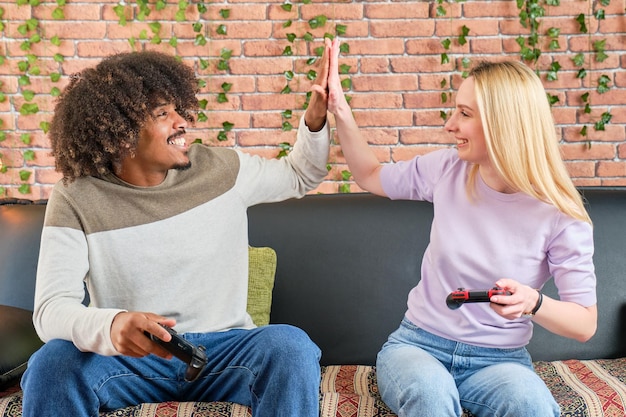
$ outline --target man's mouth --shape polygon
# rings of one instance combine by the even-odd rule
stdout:
[[[174,137],[171,137],[167,139],[167,144],[169,145],[173,145],[181,147],[183,147],[186,145],[186,141],[184,137],[182,136],[178,136]]]

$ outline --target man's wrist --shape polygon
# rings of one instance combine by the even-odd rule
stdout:
[[[304,120],[306,125],[311,132],[317,132],[321,130],[325,125],[327,120],[326,115],[325,115],[321,117],[307,117],[307,115],[306,114]]]

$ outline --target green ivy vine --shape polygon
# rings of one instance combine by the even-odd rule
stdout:
[[[157,20],[148,20],[153,11],[161,11],[169,7],[175,7],[175,22],[190,24],[195,35],[193,44],[204,47],[214,37],[227,37],[231,10],[227,8],[220,9],[218,21],[212,22],[205,18],[210,0],[167,2],[163,0],[121,0],[113,9],[121,27],[134,21],[147,23],[147,29],[142,29],[128,40],[132,49],[136,50],[146,44],[178,46],[178,39],[173,34],[168,38],[163,33],[162,23]],[[61,64],[66,60],[61,51],[61,41],[58,35],[48,32],[37,18],[30,18],[17,27],[21,50],[25,52],[23,59],[18,62],[18,93],[8,97],[0,81],[0,103],[11,99],[23,117],[41,113],[37,100],[37,94],[32,86],[33,78],[49,78],[51,87],[48,94],[54,98],[62,93],[57,85],[62,76]],[[517,38],[521,58],[535,67],[538,73],[544,72],[547,81],[557,81],[563,65],[554,58],[547,68],[536,68],[543,53],[559,50],[560,29],[552,27],[543,31],[542,22],[548,7],[560,7],[560,0],[516,0],[520,23],[529,33]],[[282,56],[293,56],[298,42],[310,44],[316,40],[312,32],[324,29],[323,38],[332,38],[346,34],[347,26],[337,23],[330,25],[328,16],[319,15],[305,21],[302,17],[302,9],[313,0],[284,0],[281,9],[294,15],[283,23],[283,28],[290,30],[286,35],[288,43],[282,52]],[[604,8],[610,4],[610,0],[587,0],[589,5],[588,12],[579,14],[575,19],[581,34],[588,34],[589,48],[571,57],[577,70],[577,77],[582,80],[597,72],[593,64],[607,60],[606,39],[593,40],[588,28],[591,19],[600,20],[605,18]],[[287,70],[284,74],[285,84],[280,93],[291,94],[299,90],[293,85],[303,79],[314,80],[318,73],[312,68],[324,51],[322,46],[313,49],[313,56],[308,58],[302,75]],[[216,59],[197,57],[198,70],[228,74],[233,51],[223,47]],[[612,89],[609,75],[602,74],[589,83],[592,87],[580,95],[582,114],[592,113],[591,91],[603,94]],[[466,45],[471,29],[463,25],[459,32],[440,41],[444,51],[440,54],[440,65],[450,64],[454,45]],[[42,70],[42,59],[34,52],[36,45],[52,53],[52,61],[57,64],[55,70]],[[446,17],[451,4],[465,2],[465,0],[434,0],[436,18]],[[18,192],[25,195],[32,192],[28,183],[33,171],[23,167],[18,173],[20,184]],[[603,131],[613,116],[608,109],[590,123],[596,131]],[[282,131],[292,131],[293,108],[280,111]],[[448,103],[452,93],[452,86],[447,76],[440,81],[442,105]],[[224,82],[216,94],[216,103],[227,103],[233,84]],[[64,20],[66,0],[56,0],[51,15],[53,20]],[[226,141],[235,124],[229,121],[223,121],[215,140]],[[351,172],[343,170],[338,188],[338,192],[350,192]],[[459,71],[466,78],[471,61],[464,57],[454,63],[454,71]],[[201,99],[199,103],[198,121],[207,122],[208,99]],[[7,173],[9,166],[16,164],[0,153],[0,173]],[[16,0],[17,6],[35,8],[41,5],[41,0]],[[28,148],[33,140],[30,133],[22,133],[19,137],[20,147]],[[32,149],[26,149],[19,153],[25,162],[35,161],[36,155]],[[279,144],[278,158],[287,155],[292,147],[287,142]],[[0,118],[0,142],[7,140],[9,131]],[[0,31],[5,31],[6,21],[5,10],[0,7]],[[196,7],[200,17],[194,21],[187,17],[191,7]],[[48,132],[50,123],[44,120],[38,124],[44,134]],[[351,80],[347,77],[341,81],[344,89],[351,90]],[[343,75],[350,73],[350,66],[342,64],[339,71]],[[580,130],[581,136],[588,138],[588,127],[586,123]],[[4,51],[0,56],[0,65],[5,65],[8,52]],[[311,94],[307,92],[302,109],[307,109]],[[349,53],[349,44],[341,43],[341,53]],[[551,105],[558,103],[559,97],[548,94]],[[200,77],[200,88],[206,87],[206,77]],[[542,51],[542,39],[547,39],[547,51]],[[447,117],[447,111],[441,110],[440,115],[444,121]],[[6,190],[0,185],[0,196],[6,195]],[[592,143],[587,138],[587,146]]]
[[[534,65],[538,72],[541,72],[536,66],[542,53],[540,46],[541,34],[541,20],[546,14],[546,7],[560,7],[560,0],[516,0],[519,11],[519,23],[525,28],[529,29],[529,34],[525,36],[519,36],[516,41],[520,47],[520,54],[523,60]],[[590,19],[603,20],[605,16],[605,10],[601,8],[609,5],[611,0],[589,0],[589,9],[588,14],[581,13],[575,18],[581,34],[589,34],[589,52],[581,52],[570,58],[578,69],[576,77],[582,80],[587,77],[593,67],[593,62],[602,62],[609,57],[605,51],[606,39],[592,41],[587,25]],[[548,40],[548,51],[554,51],[560,49],[559,39],[560,29],[551,27],[546,30],[544,35]],[[545,71],[547,81],[558,81],[558,74],[562,67],[559,61],[554,59]],[[605,125],[609,123],[612,117],[611,111],[604,111],[597,120],[593,121],[593,128],[597,131],[605,131]],[[597,77],[595,90],[599,94],[604,94],[610,90],[610,78],[604,74]],[[582,111],[585,115],[591,113],[590,91],[581,94]],[[587,138],[586,146],[591,148],[591,142],[588,138],[588,127],[585,123],[580,130],[581,136]],[[548,93],[548,98],[551,106],[559,102],[559,97]]]

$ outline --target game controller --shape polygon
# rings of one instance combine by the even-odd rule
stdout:
[[[488,290],[466,290],[463,288],[459,288],[448,295],[445,302],[450,309],[457,309],[465,303],[486,302],[490,302],[491,297],[495,295],[511,295],[512,293],[496,286]]]
[[[166,342],[155,336],[145,331],[146,336],[163,347],[188,365],[185,374],[185,380],[189,382],[194,381],[200,374],[208,362],[204,345],[196,346],[184,339],[173,329],[162,324],[160,325],[172,336],[171,341]]]

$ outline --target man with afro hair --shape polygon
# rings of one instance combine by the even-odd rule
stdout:
[[[94,417],[100,412],[145,403],[169,401],[227,401],[250,406],[254,417],[318,417],[319,409],[320,350],[301,329],[287,325],[256,326],[247,312],[248,254],[247,208],[256,204],[302,197],[325,178],[329,147],[329,129],[326,119],[329,40],[326,44],[319,75],[312,89],[311,101],[300,122],[293,150],[285,158],[269,160],[228,148],[189,144],[185,134],[198,108],[198,81],[193,70],[172,56],[156,52],[133,52],[114,55],[72,77],[56,106],[49,136],[57,169],[63,176],[50,195],[42,234],[35,295],[34,326],[45,345],[33,355],[22,381],[25,417],[67,416]],[[194,381],[184,380],[187,367],[148,335],[167,341],[172,337],[163,326],[173,328],[193,345],[206,347],[207,364]],[[91,301],[85,305],[85,286]]]

